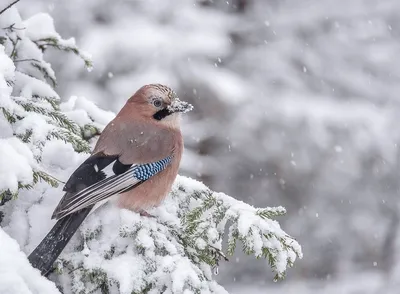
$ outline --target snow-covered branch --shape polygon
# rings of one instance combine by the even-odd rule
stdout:
[[[45,277],[42,277],[38,271],[32,268],[24,253],[20,251],[20,248],[16,241],[9,237],[0,227],[0,293],[17,293],[32,294],[36,293],[45,294],[58,294],[60,293],[54,284],[46,279]]]
[[[187,177],[178,177],[169,196],[161,206],[148,212],[154,217],[146,217],[130,211],[117,209],[111,204],[104,207],[90,216],[80,229],[80,233],[59,260],[55,277],[62,284],[63,288],[72,288],[75,293],[89,293],[98,289],[111,293],[115,288],[118,293],[164,293],[226,293],[226,291],[214,281],[213,271],[217,270],[220,261],[225,262],[227,256],[234,254],[235,243],[240,241],[246,253],[267,259],[278,278],[283,277],[287,268],[293,264],[297,257],[302,257],[300,245],[282,230],[277,222],[269,217],[284,213],[282,208],[258,209],[221,193],[214,193],[201,183]],[[223,243],[225,231],[229,231],[227,244]]]
[[[40,41],[46,39],[51,39],[53,45],[59,49],[73,52],[83,58],[87,66],[91,66],[90,59],[76,47],[73,39],[67,40],[62,39],[55,30],[52,18],[46,14],[38,14],[24,21],[20,17],[16,8],[11,6],[0,17],[0,61],[0,114],[0,124],[2,136],[0,147],[0,161],[2,165],[0,172],[1,177],[0,188],[0,202],[4,203],[14,197],[20,188],[31,189],[41,179],[53,186],[57,186],[57,181],[47,174],[40,164],[43,147],[51,140],[61,140],[72,145],[77,152],[90,152],[90,147],[86,140],[82,138],[82,132],[94,126],[89,123],[85,126],[79,126],[60,111],[60,98],[52,87],[56,84],[56,78],[50,64],[45,61],[43,54],[46,48]]]

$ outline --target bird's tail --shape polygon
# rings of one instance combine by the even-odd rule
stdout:
[[[93,207],[91,206],[64,217],[57,222],[42,241],[29,256],[28,259],[32,265],[34,267],[40,270],[42,275],[47,276],[53,267],[53,264],[72,237],[78,228],[87,216]]]

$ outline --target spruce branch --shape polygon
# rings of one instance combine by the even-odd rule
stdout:
[[[50,185],[50,186],[55,188],[59,186],[59,183],[64,183],[43,171],[37,170],[33,172],[34,184],[35,184],[40,181],[43,181]]]
[[[0,108],[2,111],[4,116],[7,120],[8,122],[12,124],[16,122],[17,121],[15,117],[5,108],[4,107],[0,107]]]
[[[216,193],[205,187],[201,187],[193,180],[189,181],[179,176],[165,206],[167,209],[155,210],[153,218],[143,217],[133,212],[126,212],[106,206],[94,213],[81,230],[79,246],[61,257],[60,262],[64,271],[62,275],[71,279],[77,287],[76,293],[90,293],[100,285],[121,287],[120,280],[115,280],[114,268],[110,265],[131,258],[141,264],[141,274],[135,274],[136,267],[128,274],[137,277],[129,289],[130,293],[145,293],[149,290],[159,294],[161,290],[179,294],[187,289],[195,293],[214,292],[212,271],[217,269],[222,261],[229,261],[227,256],[234,254],[237,244],[241,243],[244,252],[259,259],[265,259],[275,273],[275,279],[284,278],[286,269],[292,266],[296,257],[302,257],[301,249],[295,240],[282,231],[277,223],[269,217],[283,214],[283,208],[255,208],[221,193]],[[178,290],[172,290],[169,281],[173,281],[177,271],[183,277]],[[187,277],[194,275],[200,284],[196,284]],[[228,231],[227,246],[224,245],[224,232]],[[188,266],[182,271],[178,265],[182,262]],[[88,251],[83,254],[83,244],[87,244]],[[97,244],[103,244],[99,251]],[[157,279],[161,273],[164,279]],[[98,260],[106,261],[98,264]],[[110,225],[116,226],[110,230]],[[169,264],[165,268],[162,264]],[[191,185],[197,188],[192,189]]]
[[[291,243],[288,241],[295,241],[286,234],[282,236],[275,234],[271,230],[278,224],[272,218],[283,215],[286,211],[283,207],[256,209],[248,205],[242,205],[249,210],[239,210],[223,197],[219,197],[219,194],[206,190],[202,193],[196,193],[192,196],[197,200],[203,201],[199,206],[193,209],[187,214],[183,220],[186,235],[191,236],[196,238],[200,237],[209,242],[208,231],[213,225],[217,228],[219,236],[222,240],[226,226],[228,226],[228,242],[226,254],[233,255],[235,251],[237,242],[242,243],[242,249],[248,255],[253,255],[257,258],[263,258],[267,259],[272,269],[276,274],[276,278],[283,278],[286,272],[280,267],[278,267],[278,263],[285,264],[284,268],[293,266],[294,257],[301,257],[302,255],[297,243]],[[258,224],[263,221],[265,222],[264,227],[258,227]],[[283,257],[282,252],[288,252],[287,257]]]
[[[27,129],[24,134],[17,134],[16,137],[18,137],[22,142],[26,143],[30,143],[31,141],[31,140],[33,133],[32,129]]]
[[[68,44],[65,44],[65,42],[59,42],[62,41],[54,37],[48,37],[50,38],[45,38],[33,41],[38,47],[40,49],[44,51],[46,50],[48,46],[53,47],[59,50],[67,52],[71,52],[78,56],[84,61],[85,65],[89,69],[93,67],[92,61],[88,58],[79,50],[77,46]]]
[[[79,153],[83,152],[90,153],[90,147],[88,143],[79,136],[67,131],[66,131],[62,129],[58,130],[50,131],[46,137],[46,140],[56,139],[64,141],[66,143],[71,143],[75,151]],[[42,142],[42,147],[45,143],[46,142]]]
[[[56,85],[56,79],[50,64],[46,63],[41,56],[34,54],[30,56],[28,51],[24,52],[23,58],[19,58],[20,42],[34,44],[40,49],[44,50],[45,43],[50,44],[57,49],[65,51],[71,51],[85,60],[85,64],[90,66],[91,62],[75,45],[73,41],[64,40],[60,37],[54,38],[45,38],[39,41],[32,40],[26,35],[16,33],[17,30],[25,30],[25,27],[17,27],[15,21],[2,28],[5,34],[0,37],[0,44],[6,48],[3,54],[15,65],[9,69],[10,75],[3,77],[10,91],[5,97],[6,101],[0,108],[0,112],[5,118],[16,137],[31,149],[33,158],[40,164],[42,151],[47,142],[56,139],[72,145],[76,152],[90,152],[90,147],[87,141],[100,133],[99,129],[93,125],[89,124],[83,127],[79,126],[60,111],[60,99],[56,94],[52,95],[45,87],[39,87],[39,82],[50,84],[50,89]],[[48,174],[31,166],[33,178],[30,183],[18,181],[18,190],[25,189],[32,189],[39,181],[43,181],[54,187],[58,185],[59,181]],[[19,121],[29,118],[33,114],[40,114],[44,119],[43,123],[47,125],[48,133],[43,138],[43,132],[37,132],[24,124],[18,125]],[[30,97],[24,97],[23,92],[15,96],[11,95],[13,88],[17,85],[19,89],[24,89],[26,81],[19,78],[16,72],[20,72],[25,76],[29,76],[29,80],[38,80],[28,87],[33,91]],[[2,203],[18,196],[18,191],[12,192],[8,189],[4,189],[0,194]],[[28,63],[22,67],[30,73],[23,73],[17,65],[22,63]],[[15,1],[1,11],[3,13],[19,1]],[[42,95],[47,91],[47,95]]]
[[[55,97],[45,96],[40,96],[36,94],[33,94],[32,96],[36,101],[41,100],[47,101],[51,106],[53,109],[58,111],[60,110],[59,103],[60,103],[59,98]]]
[[[46,182],[46,183],[52,187],[58,187],[58,186],[61,181],[60,181],[43,171],[34,169],[32,173],[33,181],[30,183],[22,183],[20,180],[18,183],[18,190],[14,192],[13,192],[9,189],[4,190],[0,192],[0,206],[13,199],[16,199],[20,190],[29,190],[33,189],[36,184],[40,181]]]
[[[33,102],[20,100],[15,100],[16,103],[24,108],[28,112],[33,112],[41,114],[52,119],[56,125],[69,131],[77,135],[80,135],[80,131],[78,127],[74,122],[69,119],[62,113],[56,110],[46,108],[37,104]],[[47,101],[51,101],[51,98],[43,98]],[[53,106],[54,101],[50,104]]]
[[[36,68],[36,69],[42,73],[44,78],[50,80],[51,83],[54,88],[57,84],[56,80],[54,79],[52,74],[48,71],[48,68],[42,65],[40,64],[42,63],[31,62],[32,67]]]

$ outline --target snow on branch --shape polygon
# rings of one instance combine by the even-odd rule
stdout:
[[[0,205],[16,196],[19,189],[31,189],[40,181],[44,181],[53,186],[57,186],[58,182],[53,178],[39,165],[43,148],[49,141],[58,140],[71,144],[77,152],[91,152],[87,140],[99,133],[101,126],[94,126],[91,122],[84,126],[79,125],[60,110],[60,98],[53,88],[56,83],[56,78],[50,64],[45,61],[43,53],[50,41],[52,47],[66,51],[70,51],[80,56],[88,67],[91,67],[91,62],[89,57],[77,48],[73,39],[65,40],[55,31],[52,18],[47,14],[41,13],[33,16],[27,20],[23,21],[15,7],[13,2],[3,10],[0,16],[0,130],[2,137],[0,144],[0,161],[2,165],[0,169],[0,176],[2,180],[0,186]]]
[[[200,202],[198,206],[190,211],[185,217],[186,228],[185,233],[190,236],[194,235],[217,244],[210,244],[214,246],[220,246],[226,228],[228,228],[228,240],[227,255],[233,255],[238,241],[242,242],[243,250],[248,255],[252,254],[257,258],[266,258],[273,270],[276,274],[275,279],[283,278],[287,268],[292,266],[297,257],[302,257],[301,249],[298,243],[281,229],[278,222],[271,219],[278,216],[284,215],[287,211],[282,207],[257,209],[241,201],[235,199],[222,193],[216,193],[205,188],[192,192],[193,197]],[[197,248],[199,251],[203,248]],[[200,244],[203,242],[199,239]]]
[[[154,217],[144,217],[131,211],[115,209],[113,205],[109,205],[97,211],[87,219],[80,229],[80,233],[57,262],[56,279],[66,288],[71,287],[77,293],[91,293],[98,290],[108,293],[160,293],[227,293],[224,289],[213,280],[213,272],[221,262],[228,262],[229,256],[234,254],[236,243],[241,242],[244,252],[267,260],[278,278],[283,278],[287,268],[292,266],[297,257],[302,257],[301,249],[296,240],[286,234],[272,217],[284,214],[284,208],[274,208],[258,209],[224,194],[213,192],[201,183],[185,177],[178,177],[169,196],[161,206],[148,212]],[[223,243],[224,233],[228,231],[228,244]]]
[[[0,286],[0,293],[17,293],[32,294],[36,293],[45,294],[60,294],[60,293],[54,284],[43,277],[40,274],[37,270],[32,268],[24,253],[20,251],[19,245],[0,228]]]

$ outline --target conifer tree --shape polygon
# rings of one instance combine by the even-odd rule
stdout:
[[[60,140],[70,143],[74,148],[76,152],[89,152],[90,148],[86,140],[90,139],[87,130],[91,129],[95,135],[99,130],[90,125],[80,127],[60,111],[60,98],[53,88],[56,84],[56,78],[50,64],[43,59],[45,51],[51,48],[68,52],[72,52],[81,57],[89,70],[92,66],[90,58],[85,55],[77,48],[73,39],[64,40],[55,32],[53,22],[50,16],[46,14],[38,14],[23,22],[14,7],[10,7],[0,14],[0,47],[2,76],[0,110],[4,131],[14,136],[4,140],[3,145],[14,149],[23,148],[27,153],[29,166],[24,174],[12,175],[7,183],[8,186],[0,185],[0,204],[4,203],[17,195],[19,189],[31,189],[38,181],[42,180],[52,186],[57,186],[57,180],[53,178],[40,167],[41,155],[42,148],[51,140]]]

